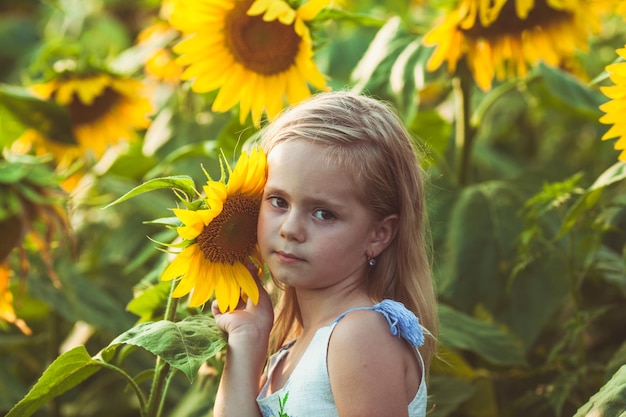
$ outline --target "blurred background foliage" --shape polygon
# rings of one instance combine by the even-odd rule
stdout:
[[[626,400],[626,168],[612,140],[601,141],[611,124],[601,123],[601,106],[609,100],[600,87],[613,85],[605,68],[622,60],[616,51],[626,45],[626,1],[569,2],[582,9],[598,4],[597,24],[564,26],[551,32],[548,27],[554,1],[520,2],[536,8],[527,15],[548,35],[547,44],[577,44],[570,55],[529,62],[527,71],[509,71],[506,77],[491,79],[487,88],[478,81],[489,66],[478,54],[475,62],[461,59],[451,73],[446,64],[433,68],[428,63],[438,46],[424,44],[424,37],[446,16],[453,16],[458,5],[479,2],[442,0],[341,1],[310,22],[315,61],[331,89],[351,89],[391,101],[415,136],[429,177],[428,195],[436,285],[440,301],[440,353],[430,372],[430,415],[439,417],[548,416],[622,415]],[[26,393],[56,356],[82,344],[93,356],[119,334],[142,322],[161,319],[169,286],[158,281],[168,259],[150,239],[163,242],[174,239],[176,233],[149,220],[169,217],[177,199],[170,190],[158,190],[105,209],[106,205],[147,180],[170,175],[188,175],[200,184],[205,180],[202,168],[219,177],[218,153],[234,158],[258,130],[250,117],[242,117],[237,106],[225,112],[212,111],[216,91],[196,93],[171,59],[181,33],[166,24],[172,1],[73,0],[0,0],[0,272],[0,410],[9,411]],[[125,382],[114,374],[101,371],[34,412],[35,416],[137,416],[137,403]],[[184,375],[175,375],[165,401],[164,416],[196,416],[210,413],[220,367],[219,354],[191,385]],[[91,122],[113,106],[105,100],[77,105],[76,96],[98,90],[135,100],[99,128],[85,133],[76,128],[77,118]],[[154,357],[140,349],[128,349],[120,358],[140,386],[149,381]],[[96,77],[86,88],[74,83],[61,103],[61,89],[43,94],[34,85],[72,80],[71,73]],[[473,26],[489,40],[508,37],[522,20],[512,15],[508,24]],[[23,140],[33,130],[52,139],[47,148],[35,146],[40,139]],[[131,81],[147,86],[148,113]],[[612,112],[616,125],[626,120],[626,105]],[[512,13],[514,0],[507,0],[500,14]],[[507,59],[515,63],[519,49]]]

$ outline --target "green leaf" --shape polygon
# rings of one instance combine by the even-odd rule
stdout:
[[[449,415],[459,408],[460,405],[471,398],[476,393],[476,387],[469,382],[457,378],[440,375],[431,375],[428,386],[429,402],[427,409],[433,411],[428,413],[428,417],[444,417]]]
[[[626,416],[626,381],[626,365],[623,365],[613,376],[597,393],[593,395],[585,405],[578,409],[574,417],[622,417]]]
[[[25,397],[10,410],[6,417],[26,417],[30,416],[46,403],[50,400],[62,394],[68,390],[76,386],[99,370],[104,364],[97,360],[92,359],[86,350],[84,346],[79,346],[59,356],[46,370]]]
[[[15,164],[4,161],[0,165],[0,183],[7,184],[13,184],[18,182],[25,177],[26,177],[31,168],[31,166],[24,164]]]
[[[452,126],[449,121],[445,120],[438,111],[425,109],[419,111],[413,118],[409,127],[414,136],[420,141],[421,146],[425,148],[422,157],[422,163],[427,163],[432,164],[439,163],[443,163],[444,156],[450,147],[450,139],[452,132]]]
[[[390,90],[395,95],[399,107],[404,110],[405,119],[410,119],[416,111],[418,97],[416,87],[416,78],[419,78],[420,71],[417,72],[418,77],[414,77],[414,69],[422,69],[421,74],[423,83],[423,66],[416,66],[416,61],[420,60],[420,52],[424,49],[421,39],[415,39],[407,45],[398,56],[392,66],[390,76]]]
[[[472,311],[476,305],[482,304],[492,313],[507,300],[507,281],[516,255],[515,241],[521,230],[521,224],[516,213],[524,200],[517,183],[500,181],[490,181],[466,187],[455,202],[447,222],[446,248],[445,259],[441,262],[443,270],[439,289],[442,294],[452,300],[451,304],[466,312]]]
[[[497,325],[481,321],[461,312],[442,304],[439,308],[439,315],[442,331],[440,335],[441,343],[452,348],[467,350],[475,353],[491,363],[502,366],[514,366],[526,364],[521,345],[511,334],[506,333]]]
[[[155,355],[160,357],[173,367],[183,372],[192,384],[201,365],[224,348],[226,344],[221,332],[217,327],[212,317],[203,315],[189,316],[180,322],[173,322],[165,320],[140,324],[122,334],[112,341],[107,349],[115,348],[121,344],[129,344],[139,346]]]
[[[393,64],[391,69],[389,83],[389,88],[396,98],[397,105],[402,111],[403,116],[405,120],[411,120],[417,111],[419,96],[418,91],[424,87],[428,80],[430,73],[426,71],[425,67],[431,53],[431,49],[423,45],[421,38],[417,38],[412,41],[402,50]]]
[[[32,95],[28,90],[24,88],[0,84],[0,108],[6,109],[18,121],[23,125],[37,130],[50,139],[65,144],[77,144],[76,138],[74,137],[70,117],[67,109],[50,100],[42,100]]]
[[[388,83],[390,71],[393,64],[398,56],[402,51],[413,39],[406,36],[403,32],[400,18],[396,17],[390,19],[378,32],[370,44],[367,50],[350,76],[356,83],[353,89],[356,91],[365,91],[371,94]]]
[[[178,176],[174,176],[158,178],[150,180],[136,187],[116,200],[104,207],[105,209],[141,194],[158,189],[170,188],[182,191],[190,200],[197,196],[198,194],[195,188],[195,184],[192,178],[184,175],[180,175]]]
[[[339,8],[330,7],[328,8],[324,8],[316,17],[312,22],[329,20],[330,21],[338,21],[351,22],[361,27],[371,26],[374,27],[380,27],[385,24],[385,20],[375,17],[370,14],[362,14],[353,12]]]
[[[163,308],[167,300],[170,290],[171,284],[168,282],[159,282],[159,283],[146,289],[128,303],[127,310],[140,317],[140,320],[146,322],[154,317],[156,311]]]
[[[207,157],[212,158],[216,157],[217,153],[216,141],[205,141],[203,142],[183,145],[170,152],[164,157],[160,161],[157,165],[146,174],[147,177],[156,175],[169,169],[176,163],[190,158],[199,157],[203,158]]]
[[[8,147],[26,131],[26,127],[19,122],[11,111],[1,104],[0,105],[0,146],[4,147]]]
[[[620,161],[616,163],[603,172],[568,211],[558,234],[557,238],[564,236],[577,222],[585,213],[593,208],[599,200],[604,189],[613,184],[626,179],[626,163]]]
[[[593,269],[599,272],[604,279],[609,283],[611,283],[621,290],[622,294],[626,297],[626,263],[622,253],[618,253],[603,244],[597,250],[594,256],[594,260]]]
[[[579,80],[568,74],[555,68],[540,63],[536,69],[544,81],[544,85],[548,93],[562,104],[570,108],[580,114],[596,121],[602,113],[598,107],[607,100],[603,95],[583,84]]]

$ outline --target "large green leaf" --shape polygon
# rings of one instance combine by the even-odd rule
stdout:
[[[513,281],[507,280],[509,284],[507,304],[501,307],[496,314],[499,320],[508,324],[512,332],[522,339],[525,348],[530,349],[547,325],[554,324],[553,319],[554,315],[562,305],[568,294],[568,267],[567,260],[561,256],[558,248],[542,246],[535,249],[539,254],[537,258],[530,262],[521,270],[517,274]]]
[[[0,112],[6,112],[12,116],[16,121],[26,127],[36,129],[45,136],[55,141],[66,144],[76,144],[77,142],[74,136],[69,115],[67,109],[50,100],[42,100],[33,96],[27,89],[4,84],[0,84]]]
[[[623,365],[613,376],[597,393],[593,395],[585,405],[578,410],[574,417],[626,417],[626,365]]]
[[[168,188],[179,190],[181,191],[190,199],[198,195],[195,187],[195,183],[191,177],[184,175],[179,175],[177,176],[173,176],[153,179],[145,182],[104,207],[105,209],[114,205],[118,204],[131,198],[153,190]]]
[[[160,357],[173,367],[183,372],[192,383],[201,365],[224,348],[226,344],[221,332],[217,327],[212,317],[203,315],[189,316],[180,322],[173,322],[166,320],[142,323],[120,335],[110,343],[106,350],[114,349],[121,344],[127,344],[139,346],[155,355]]]
[[[490,181],[466,187],[458,197],[447,221],[446,250],[443,254],[440,262],[442,269],[441,280],[438,284],[440,292],[451,301],[453,305],[467,312],[481,304],[493,313],[507,298],[507,280],[510,274],[515,255],[515,241],[521,230],[521,223],[517,213],[523,202],[523,198],[516,184],[499,181]]]
[[[470,351],[480,356],[487,361],[493,364],[503,366],[517,366],[526,364],[520,342],[512,335],[504,332],[499,324],[484,322],[442,304],[439,308],[439,316],[442,330],[440,336],[441,343],[449,347]]]
[[[104,365],[101,361],[92,359],[86,350],[84,346],[79,346],[59,356],[47,369],[24,398],[13,407],[5,417],[29,417],[47,402],[81,383],[100,369]]]

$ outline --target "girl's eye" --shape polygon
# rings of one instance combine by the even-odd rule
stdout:
[[[279,197],[269,197],[268,199],[271,206],[278,208],[285,208],[287,207],[287,203],[286,202],[283,198]]]
[[[324,221],[329,221],[335,219],[335,215],[329,211],[323,209],[319,209],[313,212],[313,214],[316,219]]]

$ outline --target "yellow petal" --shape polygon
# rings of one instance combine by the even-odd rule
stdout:
[[[258,303],[259,295],[259,290],[254,278],[243,264],[237,263],[233,265],[234,271],[233,273],[237,281],[238,286],[240,287],[244,294],[246,294],[252,301],[255,305]]]
[[[215,181],[208,181],[206,185],[203,187],[206,197],[206,201],[209,206],[214,212],[221,213],[223,208],[223,204],[226,199],[228,195],[228,190],[227,185],[221,182]]]
[[[202,271],[200,271],[196,280],[192,295],[188,304],[192,307],[201,306],[209,300],[213,294],[215,287],[215,264],[206,262]]]
[[[216,280],[215,296],[218,303],[218,307],[221,312],[225,312],[228,310],[230,303],[230,286],[225,278],[220,264],[216,264],[215,278]]]
[[[305,21],[311,20],[317,16],[319,12],[330,4],[330,0],[310,0],[298,8],[297,13],[298,17]]]
[[[189,263],[191,258],[193,258],[198,248],[200,247],[196,244],[192,244],[186,248],[174,258],[174,259],[168,266],[162,275],[161,280],[165,281],[169,281],[179,277],[186,273],[189,267]]]

